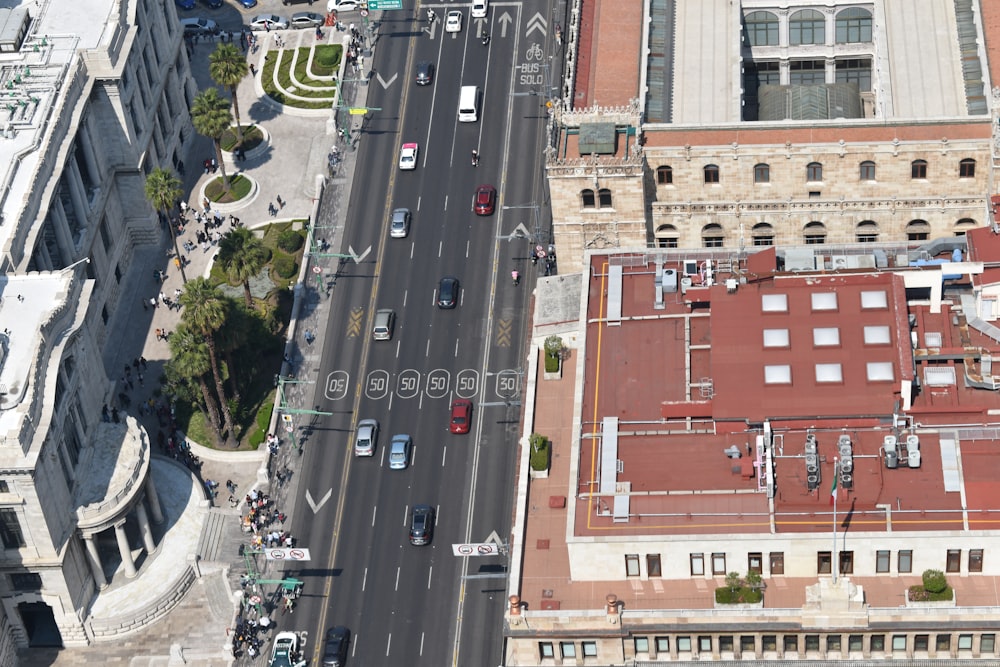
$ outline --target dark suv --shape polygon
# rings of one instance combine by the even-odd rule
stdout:
[[[434,508],[428,505],[415,505],[412,510],[409,536],[411,544],[419,546],[430,544],[433,536],[434,518]]]
[[[439,283],[437,302],[438,307],[442,309],[451,309],[455,308],[457,303],[459,290],[459,282],[457,278],[450,276],[446,276],[441,279]]]
[[[344,667],[346,660],[347,652],[351,634],[350,630],[343,626],[337,626],[329,629],[326,636],[323,661],[322,663],[323,667]]]

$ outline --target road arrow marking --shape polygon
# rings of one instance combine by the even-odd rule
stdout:
[[[485,18],[477,18],[473,20],[476,22],[476,35],[477,39],[482,39],[484,31],[484,26],[488,20]]]
[[[429,38],[434,39],[436,30],[436,22],[432,22],[428,27],[422,28],[429,36]]]
[[[352,246],[349,246],[349,253],[355,264],[359,264],[372,250],[371,244],[364,252],[359,255],[355,252]]]
[[[306,490],[305,499],[315,515],[328,500],[332,494],[332,489],[331,487],[321,499],[320,499],[318,503],[314,501],[308,489]]]
[[[383,79],[379,73],[375,73],[380,84],[382,85],[383,89],[387,89],[396,79],[398,77],[398,73],[393,74],[393,76],[387,81]]]
[[[527,23],[527,28],[525,33],[525,37],[529,36],[533,31],[538,30],[544,38],[547,34],[547,22],[544,18],[541,13],[537,13],[529,19]]]
[[[508,239],[521,238],[528,238],[530,235],[528,230],[523,223],[519,223],[508,238]]]
[[[493,543],[501,547],[503,546],[503,542],[502,542],[500,537],[496,530],[493,530],[489,535],[482,543]]]
[[[507,33],[507,29],[509,25],[514,19],[505,11],[501,16],[498,21],[501,25],[501,37],[506,37]]]

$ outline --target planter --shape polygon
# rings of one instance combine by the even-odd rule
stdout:
[[[754,603],[726,603],[714,602],[714,608],[718,609],[735,610],[743,610],[762,609],[764,605],[763,597],[760,602]]]
[[[533,479],[548,477],[551,463],[551,442],[546,438],[539,434],[535,433],[530,436],[528,445],[529,449],[529,477]]]
[[[923,601],[910,600],[910,590],[905,588],[904,592],[906,603],[906,607],[919,608],[953,608],[957,606],[957,594],[952,588],[952,598],[949,600]]]
[[[561,370],[562,368],[562,359],[558,358],[557,370],[553,372],[546,370],[543,371],[543,380],[560,380],[562,376]]]
[[[549,470],[539,470],[529,469],[529,479],[544,479],[549,477]]]
[[[271,143],[271,139],[270,135],[262,125],[254,123],[251,124],[243,123],[244,130],[250,127],[255,127],[260,131],[263,136],[262,141],[252,149],[245,152],[245,160],[251,160],[266,153],[270,149]],[[234,152],[222,150],[222,154],[228,170],[230,168],[237,169],[237,164]],[[231,127],[235,127],[235,122]]]

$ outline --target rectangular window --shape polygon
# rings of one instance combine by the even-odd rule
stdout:
[[[755,653],[755,646],[756,638],[752,635],[742,635],[740,638],[740,649],[741,653]]]
[[[818,652],[820,647],[820,640],[819,635],[811,634],[813,635],[805,635],[805,648],[806,652]]]
[[[40,575],[36,573],[25,572],[23,573],[14,573],[10,574],[11,587],[15,590],[22,591],[41,591],[42,587],[42,580]]]
[[[970,159],[966,160],[962,160],[960,163],[960,178],[973,178],[975,175],[975,161]]]
[[[690,568],[692,576],[702,576],[705,574],[704,561],[704,555],[699,553],[697,554],[690,554]]]
[[[853,551],[841,551],[839,554],[839,558],[838,569],[841,574],[853,574]]]
[[[4,480],[0,480],[0,493],[4,494],[9,493],[9,487],[8,482]]]
[[[662,576],[661,571],[661,558],[659,554],[646,554],[647,574],[650,577],[658,577]]]
[[[761,639],[762,639],[762,651],[769,652],[777,652],[777,635],[763,635]]]
[[[958,636],[958,643],[957,645],[959,650],[967,650],[971,651],[973,644],[973,636],[970,634],[963,634]]]
[[[723,575],[727,574],[726,567],[726,557],[725,553],[712,553],[712,570],[714,575]]]
[[[822,165],[818,163],[812,163],[807,166],[807,181],[812,182],[818,182],[822,181]]]
[[[947,549],[946,568],[946,572],[953,573],[960,571],[961,553],[961,549]]]
[[[688,636],[680,636],[676,638],[677,646],[677,651],[682,653],[685,652],[691,652],[692,648],[691,638]]]
[[[783,640],[783,649],[785,653],[796,652],[798,651],[798,635],[784,635]]]
[[[719,636],[718,643],[719,641],[719,651],[723,653],[732,653],[734,649],[734,640],[733,636],[729,635]]]
[[[947,634],[937,634],[935,640],[935,647],[937,652],[946,652],[950,651],[951,639],[951,635]]]
[[[541,658],[554,658],[554,646],[552,642],[539,642],[539,653]]]
[[[876,176],[876,166],[874,162],[867,161],[860,164],[860,180],[867,181],[874,181]]]
[[[983,549],[969,549],[969,557],[968,570],[970,573],[975,572],[979,573],[983,571]]]
[[[583,641],[582,644],[582,652],[584,657],[598,657],[597,646],[596,642],[592,641]]]
[[[637,577],[640,575],[639,554],[625,554],[626,576],[631,577]]]
[[[884,652],[885,648],[885,635],[877,634],[871,636],[870,641],[870,651],[873,653],[877,653]]]
[[[832,571],[832,556],[830,551],[822,551],[817,553],[817,574],[830,574]]]
[[[560,642],[560,654],[563,659],[572,659],[576,657],[576,648],[574,642]]]
[[[783,552],[771,552],[769,555],[769,570],[771,575],[784,575],[784,556]]]
[[[863,652],[863,635],[849,635],[849,645],[848,650],[851,652]]]
[[[890,570],[890,557],[891,552],[887,550],[878,550],[876,558],[876,573],[888,573]]]
[[[980,640],[980,653],[984,653],[991,654],[995,652],[995,634],[990,633],[988,634],[982,634]]]
[[[669,637],[655,637],[655,645],[657,654],[665,654],[669,652]]]
[[[711,165],[704,168],[704,182],[707,184],[718,184],[720,179],[718,166]]]
[[[920,160],[918,160],[911,163],[911,179],[927,179],[927,162]]]
[[[907,639],[906,635],[892,635],[892,651],[905,651],[907,647]]]
[[[758,552],[753,552],[748,554],[748,572],[753,572],[759,574],[763,574],[762,553]]]
[[[841,635],[834,634],[826,636],[826,648],[827,652],[841,652]]]
[[[754,167],[754,182],[758,184],[769,182],[769,166],[766,164],[759,164]]]
[[[912,550],[901,550],[898,552],[897,565],[897,571],[900,573],[908,573],[912,572]]]
[[[699,648],[699,652],[704,653],[711,653],[712,649],[712,636],[699,636],[698,639]]]
[[[636,653],[649,653],[649,642],[647,637],[634,637],[633,640],[634,645],[634,649]]]
[[[24,547],[25,545],[21,528],[18,520],[17,513],[13,508],[0,508],[0,539],[5,549],[15,549]]]
[[[929,636],[926,634],[919,634],[914,636],[914,652],[927,652],[929,645]]]

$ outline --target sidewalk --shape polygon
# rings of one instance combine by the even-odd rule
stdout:
[[[270,486],[257,475],[267,453],[263,447],[258,455],[204,450],[194,447],[202,462],[201,478],[219,481],[218,509],[202,513],[203,524],[213,516],[225,523],[216,552],[229,563],[206,567],[177,606],[162,619],[121,640],[77,649],[29,649],[19,656],[25,667],[101,665],[187,665],[195,667],[214,667],[235,663],[227,647],[240,575],[245,569],[239,547],[247,541],[240,528],[239,509],[229,507],[226,480],[235,482],[239,499],[253,487]],[[327,135],[328,116],[293,115],[264,97],[259,81],[248,77],[237,90],[243,124],[260,123],[270,135],[269,149],[238,164],[239,170],[256,180],[260,190],[246,205],[229,211],[251,229],[276,221],[305,220],[317,213],[316,225],[334,253],[341,245],[356,153],[341,149],[342,160],[333,179],[328,179],[319,203],[318,177],[327,174],[327,153],[337,138]],[[175,332],[182,310],[148,305],[162,293],[173,301],[176,289],[183,289],[182,277],[167,254],[174,246],[165,231],[159,245],[138,251],[128,280],[122,282],[123,304],[132,304],[122,321],[149,323],[147,327],[129,325],[111,334],[119,352],[116,365],[118,388],[130,401],[131,409],[118,408],[136,416],[149,433],[156,454],[157,435],[162,429],[155,413],[139,414],[138,406],[160,398],[158,390],[164,364],[169,357],[169,344],[156,336],[156,330]],[[309,346],[300,338],[305,329],[323,330],[328,313],[326,296],[305,288],[299,312],[296,370],[300,374],[319,363],[321,346]],[[189,207],[200,207],[202,187],[210,177],[199,168],[205,158],[215,154],[210,140],[196,135],[184,159],[186,173],[181,179]],[[271,467],[292,469],[292,482],[270,491],[276,507],[291,517],[299,458],[289,445],[283,445]],[[191,55],[192,71],[199,90],[212,85],[206,63],[216,43],[201,41]],[[184,268],[188,279],[208,275],[218,247],[213,246],[205,253],[200,246],[185,254],[189,262]],[[285,392],[292,403],[304,401],[315,387],[298,384]],[[312,31],[284,31],[285,47],[294,48],[303,35],[312,38]],[[193,223],[177,240],[180,247],[186,241],[196,243]],[[336,258],[318,258],[311,265],[335,270]],[[131,369],[132,387],[120,380],[127,364]],[[262,39],[262,48],[252,57],[261,62],[269,43]],[[163,551],[149,561],[183,557]],[[236,664],[263,664],[267,660],[241,658]],[[145,563],[136,581],[155,588],[157,582],[143,582]],[[356,99],[362,103],[368,89],[359,85]],[[166,274],[162,284],[153,272],[159,268]],[[132,363],[141,357],[145,359],[145,369]],[[279,208],[276,216],[269,215],[269,204]],[[169,484],[159,494],[175,492]],[[331,40],[343,34],[331,30]],[[228,220],[219,231],[229,230]]]

